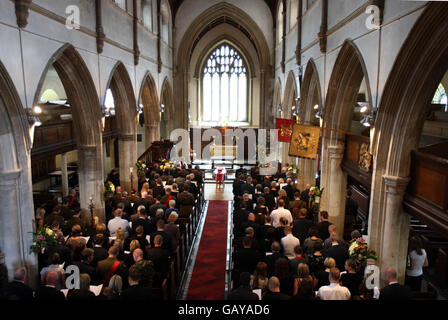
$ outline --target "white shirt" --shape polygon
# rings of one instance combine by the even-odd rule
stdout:
[[[293,259],[295,258],[295,254],[294,249],[296,246],[300,246],[300,240],[292,235],[293,234],[287,234],[286,236],[281,239],[281,243],[284,249],[284,253],[287,258],[289,259]]]
[[[116,218],[111,219],[108,224],[108,229],[110,233],[111,236],[114,237],[116,236],[116,231],[120,228],[122,228],[125,232],[125,237],[127,238],[129,235],[129,222],[126,220],[119,217],[114,217]]]
[[[318,294],[321,300],[350,300],[351,296],[349,289],[345,287],[335,283],[330,283],[330,285],[320,287]]]
[[[287,209],[282,208],[284,207],[280,207],[277,209],[272,211],[271,215],[272,221],[272,225],[277,228],[278,227],[280,226],[280,218],[284,217],[285,218],[288,220],[288,224],[291,224],[293,220],[292,217],[291,212]]]
[[[414,250],[409,253],[409,258],[413,260],[413,269],[411,270],[407,269],[406,271],[406,275],[413,277],[417,277],[422,275],[423,273],[423,266],[425,262],[426,258],[426,253],[424,249],[422,249],[422,255],[418,255],[416,251]]]

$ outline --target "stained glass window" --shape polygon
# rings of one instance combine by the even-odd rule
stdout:
[[[202,122],[224,122],[228,123],[235,122],[248,122],[247,109],[247,96],[248,81],[246,64],[237,50],[228,44],[223,44],[212,52],[204,64],[202,72]]]

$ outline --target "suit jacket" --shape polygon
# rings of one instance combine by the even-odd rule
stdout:
[[[228,297],[228,300],[259,300],[258,295],[252,292],[252,289],[248,286],[241,286],[236,289],[232,290]]]
[[[65,266],[67,266],[71,264],[71,255],[70,250],[67,246],[60,244],[56,244],[54,245],[49,247],[48,250],[48,256],[51,257],[53,253],[57,253],[60,255],[61,263],[61,264],[65,262]]]
[[[190,216],[193,212],[193,207],[195,202],[194,195],[191,193],[187,191],[183,191],[179,196],[178,200],[179,208],[179,217],[184,218],[189,218]]]
[[[86,262],[82,261],[80,262],[73,263],[79,268],[80,272],[80,274],[83,274],[84,273],[89,275],[91,279],[91,283],[93,284],[97,284],[98,282],[96,271],[96,268],[92,265]]]
[[[35,300],[39,301],[64,301],[66,300],[64,295],[61,291],[56,289],[56,288],[46,286],[39,288],[36,292]]]
[[[96,300],[96,297],[94,293],[89,290],[77,289],[76,289],[68,292],[67,296],[67,300],[70,301],[89,301]]]
[[[330,235],[328,229],[331,224],[331,222],[327,221],[322,221],[318,223],[317,226],[319,234],[319,238],[321,239],[325,239],[329,238]]]
[[[33,298],[33,291],[30,287],[23,283],[18,281],[14,281],[7,284],[5,290],[5,295],[8,300],[12,300],[31,301]]]
[[[325,258],[327,257],[331,257],[335,259],[336,263],[336,267],[340,270],[344,270],[345,266],[345,261],[349,258],[349,254],[347,248],[344,246],[338,245],[330,247],[326,250],[324,254]]]
[[[125,290],[121,293],[121,300],[124,301],[138,301],[136,300],[144,301],[151,300],[152,292],[153,291],[149,288],[143,287],[138,284],[139,285],[134,285]]]
[[[101,281],[105,281],[104,280],[108,274],[116,260],[116,259],[107,257],[109,258],[107,258],[98,262],[97,268],[97,272],[99,277]],[[124,282],[125,281],[127,280],[127,269],[123,262],[120,262],[120,263],[114,274],[120,275]]]
[[[150,236],[151,246],[153,249],[154,245],[154,239],[156,235],[160,235],[163,237],[163,241],[162,248],[167,250],[171,252],[172,248],[172,242],[170,234],[169,234],[165,231],[154,231]]]
[[[252,275],[258,263],[261,259],[261,255],[258,251],[251,248],[244,248],[234,253],[234,268],[237,269],[240,273],[244,272],[248,272]]]
[[[95,247],[93,248],[94,252],[94,261],[93,259],[92,264],[95,268],[97,266],[98,262],[107,258],[108,256],[108,252],[105,248],[101,247]]]
[[[144,236],[149,235],[153,232],[157,230],[154,229],[154,226],[148,219],[138,218],[132,223],[132,230],[131,234],[134,235],[136,234],[136,231],[135,231],[138,226],[142,226],[144,230]]]
[[[309,228],[310,228],[315,225],[314,224],[313,222],[307,219],[303,218],[299,218],[293,221],[293,235],[300,240],[302,247],[304,243],[306,238],[308,238],[308,234]]]
[[[163,209],[164,213],[166,210],[168,208],[161,203],[155,203],[149,207],[149,216],[153,218],[154,218],[158,209]]]
[[[166,276],[169,271],[170,261],[170,252],[160,247],[154,247],[156,248],[151,248],[149,251],[149,259],[154,263],[154,267],[155,271],[158,275]]]
[[[163,196],[165,192],[165,190],[163,186],[163,185],[161,186],[155,186],[153,189],[153,194],[154,198],[157,198],[158,195]]]
[[[264,300],[292,300],[291,296],[285,294],[281,292],[270,292],[270,291],[261,299]]]
[[[379,300],[388,300],[392,301],[401,300],[411,300],[412,296],[412,293],[409,287],[404,286],[398,283],[394,283],[386,286],[380,291],[380,295]]]
[[[266,255],[265,260],[265,261],[268,266],[268,275],[271,276],[274,274],[275,268],[275,262],[280,258],[286,258],[286,256],[284,254],[280,253],[274,253],[270,255]]]

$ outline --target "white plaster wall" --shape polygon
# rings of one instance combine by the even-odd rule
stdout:
[[[368,1],[364,0],[329,0],[328,3],[328,29],[331,28],[360,7],[364,5]]]
[[[183,37],[187,29],[196,18],[196,17],[209,8],[221,2],[226,2],[235,6],[247,13],[257,24],[265,36],[270,52],[273,52],[274,37],[272,15],[270,10],[266,3],[262,0],[229,0],[225,1],[215,0],[185,0],[179,8],[176,14],[175,27],[176,29],[174,41],[174,47],[178,48]]]

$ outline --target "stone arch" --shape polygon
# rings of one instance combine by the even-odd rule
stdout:
[[[33,241],[34,221],[34,213],[32,195],[30,153],[31,148],[30,129],[26,113],[16,89],[5,67],[0,60],[0,147],[1,151],[0,156],[0,208],[0,247],[5,256],[5,263],[8,270],[9,280],[12,280],[14,269],[20,266],[25,266],[29,273],[28,284],[35,287],[37,272],[37,257],[29,252],[29,248]]]
[[[426,111],[425,107],[432,98],[436,89],[448,67],[448,23],[445,18],[448,13],[448,8],[444,3],[434,2],[427,6],[409,33],[408,37],[400,50],[386,83],[379,106],[375,129],[373,153],[375,157],[370,207],[369,232],[371,245],[377,250],[379,257],[379,263],[382,268],[393,266],[397,269],[399,281],[403,283],[406,267],[406,260],[409,230],[409,216],[402,210],[402,203],[406,188],[410,180],[411,150],[417,148],[425,117]]]
[[[281,113],[279,110],[279,105],[282,104],[282,94],[281,90],[282,90],[281,80],[278,78],[276,81],[274,89],[273,101],[272,108],[272,113],[274,117],[276,116],[280,118],[281,117]]]
[[[283,117],[289,119],[293,118],[292,117],[292,113],[293,113],[291,108],[292,106],[296,106],[297,101],[296,101],[298,94],[298,89],[295,78],[294,74],[291,70],[288,74],[286,82],[284,91],[283,106]]]
[[[172,123],[174,119],[174,106],[173,93],[172,88],[167,77],[164,80],[161,91],[160,103],[165,105],[165,110],[162,114],[161,121],[161,135],[167,139],[169,139],[171,131],[175,129]]]
[[[159,104],[160,106],[158,94],[155,82],[150,72],[147,72],[142,83],[139,98],[140,96],[140,102],[143,106],[144,124],[145,122],[146,148],[147,148],[151,145],[153,141],[156,141],[160,139],[160,132],[159,127],[161,119],[160,120]]]
[[[175,104],[180,116],[176,122],[179,127],[187,128],[188,124],[188,108],[189,90],[188,85],[190,65],[190,58],[197,42],[213,25],[223,23],[228,19],[235,23],[234,25],[245,32],[247,37],[252,43],[257,53],[260,64],[260,104],[261,108],[260,113],[260,126],[265,127],[270,120],[270,111],[272,91],[273,87],[269,85],[271,80],[272,68],[270,64],[271,60],[269,48],[263,33],[256,23],[245,12],[231,4],[222,2],[211,7],[200,14],[193,22],[185,33],[180,43],[176,57],[177,72],[175,74],[174,85],[175,93],[174,91]]]
[[[38,102],[40,92],[47,72],[51,64],[55,68],[67,94],[68,101],[73,110],[72,112],[74,133],[77,145],[79,164],[79,185],[80,203],[82,208],[89,208],[90,201],[88,197],[93,196],[94,214],[98,216],[101,221],[105,220],[104,211],[104,202],[102,197],[103,183],[102,139],[101,134],[102,129],[101,116],[101,110],[98,97],[93,80],[85,63],[76,49],[71,44],[65,44],[51,57],[42,75],[35,95],[34,104]]]
[[[363,78],[365,79],[369,101],[371,102],[370,84],[367,72],[362,55],[354,43],[350,40],[346,40],[343,44],[335,63],[331,76],[329,84],[323,117],[322,144],[322,173],[321,186],[327,191],[323,193],[321,205],[321,209],[329,212],[330,219],[337,227],[339,237],[343,236],[345,217],[345,207],[347,180],[346,175],[341,166],[345,150],[345,135],[342,131],[349,131],[352,119],[353,112],[353,108],[357,101],[357,97]]]
[[[136,138],[137,116],[137,103],[134,94],[133,85],[125,66],[122,62],[118,62],[112,70],[110,79],[107,88],[111,89],[115,104],[117,123],[119,134],[118,148],[119,150],[119,162],[120,184],[123,190],[131,191],[133,182],[136,181],[136,170],[130,171],[134,167],[137,160],[137,143]]]
[[[301,89],[301,98],[299,110],[299,118],[300,122],[309,125],[320,125],[319,121],[315,116],[318,111],[322,106],[322,99],[320,83],[318,71],[315,63],[313,59],[310,59],[307,64]],[[314,185],[316,184],[316,173],[317,171],[319,158],[315,159],[308,159],[298,158],[298,164],[299,172],[298,187],[300,190],[304,190],[307,184]],[[319,109],[313,109],[315,105],[319,105]]]

